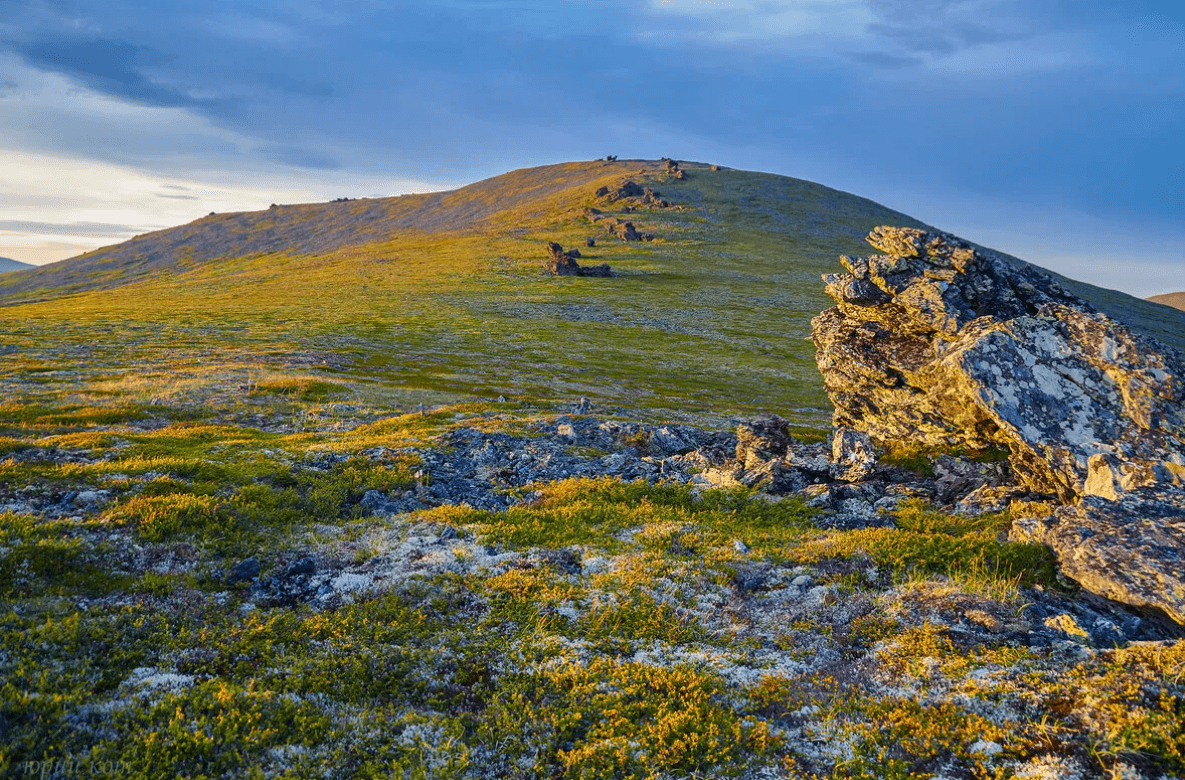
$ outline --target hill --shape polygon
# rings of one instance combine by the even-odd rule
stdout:
[[[0,257],[0,273],[5,273],[9,272],[34,268],[35,266],[7,258]]]
[[[516,172],[450,193],[295,206],[209,217],[57,264],[0,277],[0,600],[0,776],[171,777],[927,777],[1181,777],[1185,690],[1185,627],[1073,589],[1049,548],[1010,537],[1017,509],[1047,513],[1056,499],[1017,487],[1007,452],[906,440],[875,453],[851,431],[835,435],[809,335],[811,318],[831,304],[818,274],[840,270],[837,254],[869,254],[862,239],[874,225],[919,223],[870,201],[802,180],[684,163],[678,178],[661,162],[574,163]],[[1171,336],[1185,313],[1078,284],[1100,305]],[[614,269],[610,278],[544,276],[550,241]],[[1089,383],[1059,352],[1038,384],[1073,405]],[[1157,536],[1148,556],[1165,549],[1167,523],[1122,521]],[[1056,426],[1061,404],[1028,406]],[[943,269],[918,266],[923,291]],[[910,327],[900,308],[881,318]]]
[[[917,220],[851,194],[787,177],[682,163],[685,178],[670,176],[661,161],[578,162],[517,171],[450,192],[276,207],[255,212],[215,215],[0,280],[0,317],[27,363],[44,369],[32,387],[23,373],[22,390],[49,391],[58,379],[51,367],[59,354],[90,355],[92,361],[68,378],[74,388],[132,402],[196,401],[234,407],[243,387],[265,374],[289,374],[293,382],[330,380],[356,402],[390,408],[476,396],[568,400],[585,395],[598,405],[620,405],[670,420],[777,410],[806,422],[824,420],[829,409],[807,340],[809,318],[827,306],[818,275],[839,269],[838,255],[864,252],[863,235],[880,223],[922,227]],[[550,278],[540,272],[549,240],[582,250],[588,263],[609,262],[618,276],[612,279]],[[1119,294],[1099,291],[1119,318],[1164,320],[1163,308]],[[657,189],[671,208],[646,207],[637,197],[613,202],[595,193],[629,181]],[[655,240],[622,242],[606,227],[626,219]],[[1161,330],[1184,348],[1179,323]],[[43,352],[52,332],[53,354]]]
[[[1181,310],[1185,310],[1185,292],[1177,292],[1154,296],[1147,299],[1147,300],[1175,308]]]

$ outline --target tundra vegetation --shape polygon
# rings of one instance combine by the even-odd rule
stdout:
[[[807,182],[683,163],[677,179],[663,164],[616,160],[521,171],[445,196],[304,206],[204,219],[138,247],[99,251],[82,276],[18,273],[0,284],[0,723],[0,773],[100,778],[469,777],[1159,777],[1185,774],[1185,643],[1103,643],[1072,618],[1079,595],[1043,546],[1008,543],[1009,513],[964,517],[912,499],[888,513],[881,527],[839,530],[804,499],[685,481],[577,475],[504,488],[513,505],[502,512],[431,499],[417,512],[376,511],[366,496],[425,496],[433,476],[424,454],[453,448],[459,431],[553,439],[583,396],[599,419],[723,429],[758,413],[781,413],[800,444],[825,440],[830,412],[807,337],[810,318],[828,305],[818,280],[876,224],[919,224],[868,201]],[[547,241],[585,248],[583,258],[612,265],[614,278],[549,277],[540,273]],[[594,192],[628,178],[663,191],[664,209],[598,199]],[[901,444],[884,459],[925,475],[939,453]],[[570,453],[593,462],[648,448],[642,434],[610,451],[572,443]],[[654,242],[618,242],[601,223],[625,213]]]

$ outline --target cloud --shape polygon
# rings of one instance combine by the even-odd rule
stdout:
[[[142,226],[134,225],[89,222],[59,223],[26,220],[0,220],[0,231],[27,233],[52,234],[61,236],[72,235],[91,237],[120,237],[134,234],[143,230]]]

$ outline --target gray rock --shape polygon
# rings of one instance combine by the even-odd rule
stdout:
[[[228,584],[234,584],[240,582],[250,582],[259,577],[261,570],[260,562],[254,557],[250,557],[240,562],[231,568],[227,576],[227,580]]]
[[[876,452],[870,438],[866,433],[848,428],[837,428],[833,438],[833,450],[831,476],[835,479],[850,482],[859,482],[870,476],[876,468]]]
[[[775,415],[770,415],[737,426],[737,443],[735,453],[736,460],[745,468],[753,468],[771,460],[784,458],[791,444],[791,440],[785,420]]]
[[[1161,610],[1178,623],[1185,624],[1185,490],[1170,488],[1142,488],[1125,493],[1117,502],[1091,496],[1074,505],[1058,507],[1051,513],[1016,517],[1009,537],[1015,541],[1044,543],[1057,553],[1061,571],[1091,593],[1137,607]]]
[[[1185,484],[1185,357],[1099,313],[1039,269],[977,249],[951,235],[904,228],[876,228],[867,240],[887,254],[842,260],[851,273],[823,278],[838,305],[814,319],[812,337],[819,348],[817,359],[835,409],[834,424],[864,431],[880,441],[904,440],[932,446],[1003,447],[1010,451],[1012,468],[1024,486],[1068,500],[1084,495],[1116,496],[1142,486]],[[870,283],[883,294],[883,300],[867,291]]]

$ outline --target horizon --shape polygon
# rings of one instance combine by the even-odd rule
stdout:
[[[564,3],[528,14],[519,4],[462,2],[428,6],[400,3],[378,10],[261,2],[212,6],[202,14],[130,1],[97,7],[71,1],[30,3],[0,25],[0,119],[9,131],[0,143],[0,256],[41,266],[217,212],[259,210],[274,202],[313,202],[447,190],[519,168],[604,156],[691,159],[799,178],[867,198],[954,234],[1079,280],[1142,297],[1185,289],[1185,153],[1176,142],[1185,130],[1185,85],[1178,59],[1185,36],[1185,10],[1166,2],[1144,0],[1116,9],[1100,1],[1033,8],[1016,0],[901,2],[782,0],[776,2],[669,0]]]

